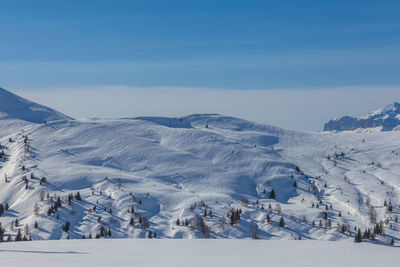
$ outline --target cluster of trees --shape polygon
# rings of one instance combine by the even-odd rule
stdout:
[[[75,197],[72,193],[68,195],[68,205],[72,205],[72,202],[74,198],[74,196],[77,201],[81,201],[82,200],[79,190],[76,194],[75,192]]]
[[[240,219],[240,214],[241,216],[242,210],[240,209],[235,209],[237,210],[232,209],[227,213],[227,217],[228,217],[230,221],[230,225],[232,225],[232,226],[236,224],[237,224],[237,223]]]
[[[189,225],[189,222],[187,218],[183,221],[184,220],[180,221],[179,219],[179,217],[176,221],[176,225],[179,226],[181,225],[184,226],[182,225],[187,226]]]
[[[210,236],[211,229],[210,228],[205,222],[204,218],[201,215],[198,221],[197,220],[197,224],[198,230],[199,228],[205,238],[209,238]]]
[[[55,200],[54,206],[52,203],[50,206],[47,212],[47,215],[50,216],[54,214],[59,208],[62,208],[62,205],[60,196],[58,196],[56,202]]]
[[[95,238],[98,239],[102,238],[103,237],[111,237],[112,235],[111,228],[107,229],[103,226],[105,225],[101,225],[97,234],[96,232]],[[82,239],[87,239],[85,238],[92,239],[93,237],[91,232],[90,232],[87,238],[85,234],[82,235]],[[69,240],[69,235],[68,238]]]

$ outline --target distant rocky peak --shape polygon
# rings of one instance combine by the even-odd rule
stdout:
[[[324,131],[353,131],[358,130],[373,129],[379,131],[386,131],[397,130],[400,123],[400,103],[395,102],[385,107],[369,113],[365,116],[358,118],[347,116],[337,119],[330,120],[329,122],[324,125]]]

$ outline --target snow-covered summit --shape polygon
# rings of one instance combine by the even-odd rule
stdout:
[[[0,87],[0,119],[17,119],[33,123],[42,123],[48,121],[58,120],[65,119],[73,119],[55,110],[50,108],[30,101],[14,94]]]
[[[400,103],[395,102],[385,107],[369,113],[365,116],[358,118],[351,117],[349,116],[345,116],[339,119],[334,119],[330,121],[324,125],[324,131],[344,131],[365,130],[365,129],[377,131],[387,131],[396,130],[400,124]]]
[[[13,133],[25,126],[33,124],[43,123],[48,121],[61,120],[71,120],[72,118],[46,106],[41,105],[28,100],[14,94],[0,87],[0,137],[8,135]]]

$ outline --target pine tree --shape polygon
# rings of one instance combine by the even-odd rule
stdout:
[[[68,195],[68,205],[72,205],[72,202],[73,198],[72,193]]]
[[[177,224],[179,227],[180,223],[179,217],[176,222],[176,226]]]
[[[275,193],[274,189],[272,189],[269,196],[270,199],[275,199]]]
[[[20,230],[18,230],[18,232],[15,238],[15,241],[21,241],[22,239],[22,235]]]
[[[134,225],[134,220],[133,215],[130,219],[129,225],[132,226]]]
[[[104,226],[102,225],[100,228],[100,236],[103,237],[106,235],[106,231]]]
[[[63,227],[63,231],[66,232],[68,232],[70,229],[70,223],[68,220]]]
[[[59,197],[58,195],[57,200],[55,204],[55,209],[61,208],[62,207],[60,195]]]
[[[297,185],[296,181],[294,181],[293,186],[296,187],[297,187]]]
[[[361,231],[359,228],[357,234],[355,237],[354,242],[359,243],[363,242],[362,241],[362,238]]]
[[[279,226],[281,227],[285,227],[285,222],[282,216],[280,219]]]

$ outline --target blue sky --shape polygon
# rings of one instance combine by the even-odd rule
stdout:
[[[0,6],[0,83],[11,87],[76,86],[88,85],[119,84],[137,86],[175,86],[250,89],[322,87],[357,85],[398,85],[400,81],[400,3],[396,1],[203,1],[132,1],[72,0],[68,1],[18,0],[2,0]]]
[[[284,88],[294,90],[303,90],[352,86],[366,86],[370,87],[395,86],[400,85],[400,2],[391,0],[379,1],[306,1],[242,1],[206,0],[158,1],[146,0],[140,1],[68,0],[1,0],[0,8],[0,86],[13,90],[38,91],[59,88],[109,86],[116,85],[146,88],[151,87],[170,87],[227,89],[240,90],[266,90]]]

